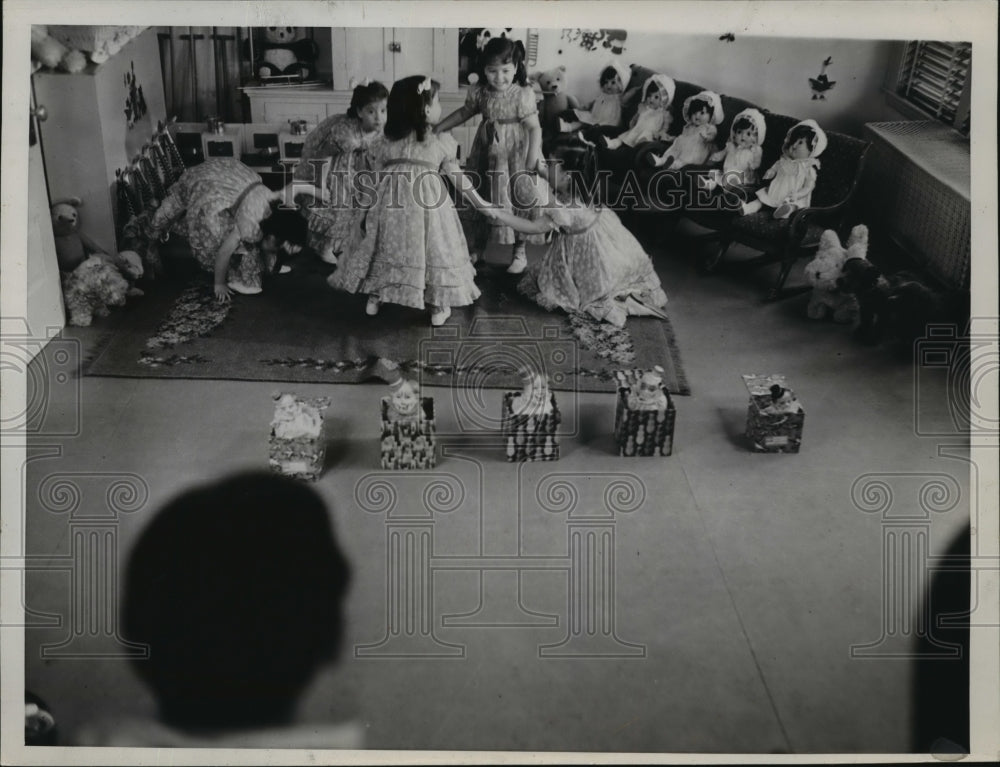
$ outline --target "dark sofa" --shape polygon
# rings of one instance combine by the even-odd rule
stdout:
[[[630,205],[631,212],[652,211],[651,215],[689,218],[712,232],[711,238],[719,244],[702,264],[708,270],[716,269],[731,243],[739,242],[763,253],[754,263],[781,263],[781,268],[767,298],[774,299],[784,295],[784,285],[794,261],[815,247],[823,230],[832,227],[844,238],[851,225],[850,212],[869,144],[861,139],[827,130],[828,146],[820,157],[821,166],[810,207],[801,209],[785,220],[775,220],[769,209],[747,216],[702,209],[689,204],[693,196],[686,194],[672,198],[668,207],[646,198],[640,205]],[[743,110],[751,106],[763,113],[767,128],[760,171],[762,175],[779,158],[784,138],[788,130],[803,119],[771,112],[766,107],[732,96],[720,94],[724,118],[718,127],[717,145],[720,149],[728,137],[732,119]],[[656,71],[639,65],[632,65],[630,78],[623,100],[623,122],[627,125],[637,110],[643,82]],[[671,133],[676,135],[683,125],[682,109],[685,99],[706,89],[700,85],[675,79],[676,91],[669,110],[672,114]],[[640,178],[647,178],[651,172],[644,158],[651,152],[661,152],[669,145],[657,142],[636,146],[635,163]],[[693,190],[692,177],[705,169],[691,166],[678,172],[677,189]],[[624,180],[621,169],[609,169],[608,194],[615,198]],[[594,166],[595,171],[601,171],[599,159]],[[644,191],[644,184],[639,184],[637,188]]]

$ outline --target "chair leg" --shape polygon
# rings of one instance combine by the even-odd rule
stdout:
[[[719,266],[732,243],[731,239],[721,237],[717,246],[712,253],[701,261],[701,267],[704,272],[709,273],[715,272]]]
[[[785,288],[785,283],[796,260],[799,253],[796,251],[792,253],[786,253],[781,262],[779,274],[775,283],[769,291],[765,299],[768,302],[785,299],[811,291],[812,287],[809,285],[800,285],[789,288]]]

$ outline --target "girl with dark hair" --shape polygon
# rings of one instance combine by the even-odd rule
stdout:
[[[431,308],[431,325],[442,325],[450,315],[452,307],[469,305],[480,295],[462,226],[441,174],[448,174],[457,189],[476,209],[489,209],[457,163],[457,145],[449,133],[438,137],[431,129],[440,120],[439,83],[423,76],[413,76],[395,82],[389,95],[384,142],[380,143],[375,162],[384,170],[379,174],[377,186],[371,190],[372,202],[363,219],[363,234],[346,252],[341,264],[328,280],[332,287],[354,293],[368,293],[366,313],[376,315],[382,303],[393,303],[420,309]]]
[[[387,89],[379,81],[366,81],[354,86],[350,108],[345,115],[335,115],[323,121],[307,136],[300,159],[292,177],[297,180],[313,181],[329,160],[329,169],[324,180],[315,182],[331,190],[329,204],[309,206],[305,212],[309,227],[308,244],[327,263],[335,264],[364,211],[358,203],[354,180],[358,170],[372,170],[371,157],[372,145],[380,139],[386,116]]]
[[[518,290],[546,309],[585,314],[621,328],[629,315],[644,315],[665,318],[663,311],[667,299],[649,256],[611,208],[594,206],[588,196],[583,171],[586,152],[576,149],[557,152],[548,166],[548,181],[536,176],[534,184],[517,186],[517,194],[531,187],[531,199],[520,202],[537,206],[540,212],[535,220],[528,221],[502,211],[497,214],[502,221],[526,233],[539,233],[558,227],[541,262],[532,265],[520,280]]]
[[[478,192],[496,206],[524,217],[530,216],[530,212],[514,205],[510,193],[510,178],[524,169],[544,171],[545,162],[542,153],[542,134],[534,91],[527,83],[523,43],[504,38],[492,38],[483,50],[479,80],[469,86],[465,104],[435,126],[435,132],[440,133],[464,123],[477,114],[482,114],[483,119],[477,131],[466,167],[476,173]],[[508,226],[494,226],[489,234],[483,226],[473,233],[472,251],[477,260],[489,241],[513,245],[512,261],[508,269],[510,273],[522,273],[527,265],[524,237]]]

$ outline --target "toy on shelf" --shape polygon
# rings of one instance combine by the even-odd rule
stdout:
[[[381,398],[381,465],[383,469],[421,469],[432,468],[436,465],[435,444],[434,402],[432,397],[421,397],[417,383],[404,378],[396,366],[390,366],[388,376],[391,396]]]
[[[663,382],[664,372],[662,367],[656,366],[650,371],[637,370],[617,371],[618,391],[614,434],[619,456],[668,456],[672,454],[673,436],[676,411],[668,392]]]
[[[507,391],[503,398],[501,424],[508,461],[558,460],[559,456],[558,438],[556,432],[561,419],[555,397],[549,388],[547,379],[544,374],[525,368],[520,371],[523,388],[521,392]]]
[[[765,375],[745,374],[742,377],[750,395],[748,410],[746,434],[753,450],[757,452],[788,453],[799,453],[804,421],[804,411],[794,392],[785,385],[785,378],[781,375]]]
[[[275,410],[271,425],[269,444],[271,469],[284,475],[312,481],[318,478],[322,471],[326,447],[322,434],[323,426],[323,414],[330,403],[329,397],[304,398],[291,393],[275,393]]]

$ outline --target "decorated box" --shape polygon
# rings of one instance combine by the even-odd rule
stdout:
[[[557,460],[559,456],[558,438],[556,432],[561,419],[554,393],[548,392],[549,407],[541,408],[537,407],[518,412],[517,401],[522,392],[507,391],[503,396],[501,427],[506,449],[507,460],[511,462]]]
[[[743,374],[742,377],[750,395],[748,410],[746,434],[752,449],[757,452],[786,453],[799,453],[804,421],[804,411],[793,391],[785,385],[785,377],[781,375],[767,375]]]
[[[416,417],[408,418],[394,418],[392,414],[391,397],[382,397],[381,402],[381,468],[386,469],[404,470],[433,468],[436,464],[435,443],[434,402],[432,397],[422,397]]]
[[[676,410],[660,375],[653,383],[654,393],[651,401],[645,402],[637,398],[643,379],[650,374],[640,370],[628,370],[615,373],[619,383],[617,399],[614,433],[619,456],[668,456],[672,454],[673,438]]]
[[[274,395],[275,413],[272,421],[269,442],[269,464],[272,470],[285,475],[312,481],[318,478],[322,471],[325,457],[325,441],[323,437],[323,414],[331,401],[326,397],[305,398],[291,393],[279,393]]]

